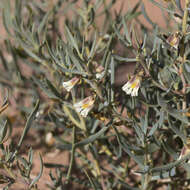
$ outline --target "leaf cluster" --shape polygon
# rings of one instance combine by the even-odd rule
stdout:
[[[167,189],[179,189],[183,184],[183,189],[188,189],[190,169],[188,161],[190,156],[189,151],[190,100],[190,81],[189,20],[188,9],[190,2],[186,0],[185,8],[181,8],[181,0],[172,1],[164,5],[158,1],[150,0],[152,4],[160,8],[166,21],[169,26],[167,30],[159,26],[151,20],[142,1],[138,1],[134,7],[123,13],[122,9],[113,14],[114,0],[107,1],[103,0],[92,1],[84,0],[78,5],[78,1],[38,1],[16,0],[13,8],[8,0],[7,0],[3,2],[2,15],[5,28],[10,37],[6,42],[6,46],[13,58],[12,63],[7,62],[2,53],[0,55],[3,70],[7,72],[8,76],[16,70],[20,77],[16,85],[12,77],[10,82],[0,83],[12,90],[16,89],[21,90],[19,83],[26,89],[26,93],[34,103],[37,98],[41,98],[41,105],[37,104],[27,122],[26,126],[31,125],[33,114],[37,112],[37,119],[35,125],[36,130],[45,134],[50,131],[56,141],[55,145],[57,149],[70,153],[70,160],[68,165],[59,165],[55,163],[44,163],[45,167],[56,169],[56,175],[50,173],[52,184],[49,189],[62,189],[79,184],[84,189],[137,189],[146,190],[167,186]],[[126,83],[135,77],[139,77],[141,82],[139,87],[138,96],[132,96],[124,92],[121,85],[117,84],[119,68],[128,67],[133,64],[134,72],[125,74]],[[76,108],[75,104],[89,96],[94,98],[93,107],[85,118]],[[68,93],[63,87],[63,83],[74,78],[80,79],[78,83]],[[32,74],[28,76],[19,68],[22,63],[31,68]],[[6,133],[6,121],[0,131],[3,140]],[[25,168],[31,168],[31,163],[21,158],[21,162],[26,164]],[[18,144],[19,149],[28,127],[26,127]],[[28,177],[31,172],[22,170],[18,164],[23,176]],[[140,21],[142,15],[151,27],[149,27]],[[41,177],[42,168],[39,176],[30,183],[30,187]],[[99,78],[97,76],[99,67],[104,68]],[[176,17],[180,20],[176,23]],[[25,108],[20,108],[23,112]]]

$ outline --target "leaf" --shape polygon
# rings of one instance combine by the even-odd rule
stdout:
[[[174,177],[176,174],[176,168],[175,167],[170,170],[165,172],[158,173],[157,175],[157,173],[153,174],[152,179],[151,177],[152,182],[153,180],[157,180],[167,178]]]
[[[174,14],[175,12],[169,9],[164,7],[159,3],[154,0],[150,0],[152,3],[161,9],[168,12],[169,13]]]
[[[156,51],[157,47],[157,43],[159,43],[159,40],[157,36],[158,34],[158,26],[156,25],[154,29],[153,36],[154,34],[154,39],[153,46],[151,54],[152,54]]]
[[[56,65],[57,66],[59,67],[57,68],[62,70],[62,72],[67,73],[77,74],[86,76],[88,75],[87,73],[82,71],[81,68],[80,64],[77,64],[76,62],[77,68],[78,69],[74,69],[74,66],[73,69],[68,69],[65,65],[64,66],[61,62],[54,54],[52,50],[50,48],[47,42],[46,43],[47,49],[49,53],[50,56],[53,60]],[[72,56],[70,53],[68,56],[68,50],[66,50],[67,54],[66,55],[66,61],[67,63],[69,59],[70,61],[69,56],[69,55]],[[74,57],[74,54],[73,55]]]
[[[79,52],[78,46],[76,42],[76,38],[75,40],[69,29],[65,24],[65,35],[67,39],[70,44],[71,45],[75,48],[78,54],[79,56],[80,54],[80,50]]]
[[[61,95],[50,81],[46,78],[45,81],[47,85],[47,86],[55,96],[61,99],[63,97]]]
[[[39,56],[32,52],[32,50],[30,50],[23,42],[21,45],[24,51],[32,58],[36,61],[40,63],[42,63],[44,60],[39,57]]]
[[[95,190],[97,190],[98,189],[95,184],[93,180],[84,168],[84,172],[88,179],[90,183],[92,188]]]
[[[173,78],[172,80],[172,75],[170,70],[168,69],[170,68],[165,67],[165,68],[161,70],[158,74],[159,81],[162,85],[168,87],[166,88],[170,88],[174,82]]]
[[[178,159],[179,155],[169,146],[167,142],[166,143],[163,141],[162,140],[162,145],[167,153],[171,156],[172,156],[172,159],[173,157],[176,161]]]
[[[48,168],[64,168],[68,169],[68,166],[62,164],[50,163],[46,163],[48,162],[44,163],[44,166]]]
[[[2,144],[5,140],[6,135],[8,130],[8,126],[7,123],[8,125],[7,119],[1,127],[0,125],[0,144]]]
[[[141,3],[141,10],[144,17],[148,22],[149,23],[153,26],[153,29],[156,25],[156,24],[152,22],[148,15],[147,14],[145,8],[144,3]]]
[[[160,117],[158,121],[154,124],[153,125],[153,126],[150,131],[149,130],[148,136],[152,136],[157,129],[158,128],[162,126],[163,122],[165,117],[164,118],[165,114],[164,115],[165,112],[161,110],[160,113]]]
[[[105,69],[105,70],[104,74],[102,78],[104,78],[106,75],[108,71],[110,63],[111,56],[111,52],[108,52],[108,54],[105,53],[103,58],[101,66],[102,65],[103,65]]]
[[[18,155],[18,159],[24,167],[25,170],[28,170],[29,168],[29,164],[27,160],[26,159],[26,158],[19,156]],[[19,165],[20,165],[20,164],[19,163]],[[20,168],[21,170],[21,167]],[[24,172],[23,173],[24,175]]]
[[[126,188],[126,190],[141,190],[139,188],[133,187],[132,187],[126,183],[127,182],[122,181],[119,179],[118,181],[122,186]]]
[[[6,61],[2,52],[1,50],[0,53],[0,57],[3,67],[5,70],[6,71],[8,72],[8,66],[7,61]]]
[[[154,172],[159,172],[168,171],[175,167],[179,166],[183,164],[188,160],[189,160],[190,156],[190,153],[189,153],[185,156],[184,156],[179,160],[172,162],[168,164],[153,168],[150,169],[146,172],[156,173]]]
[[[119,31],[117,26],[114,25],[113,27],[114,27],[115,32],[118,37],[119,41],[120,39],[126,47],[131,46],[131,45],[132,44],[125,40],[125,39],[120,33],[120,31]]]
[[[31,147],[28,154],[28,159],[30,164],[32,165],[33,157],[33,151]]]
[[[106,132],[108,129],[108,127],[103,127],[102,129],[93,135],[92,135],[85,139],[75,144],[75,147],[83,146],[93,142]]]
[[[122,22],[124,30],[125,36],[127,40],[129,45],[132,45],[131,37],[130,37],[126,23],[125,19],[124,18],[123,16],[122,21]]]
[[[117,55],[113,55],[114,58],[119,61],[124,61],[128,63],[129,62],[135,62],[139,61],[135,58],[125,58]]]
[[[131,21],[132,19],[137,18],[140,14],[141,16],[141,12],[137,10],[139,10],[139,7],[141,3],[140,1],[136,3],[136,4],[132,9],[131,11],[130,9],[130,11],[126,13],[125,18],[126,16],[127,21]]]
[[[133,125],[133,126],[137,135],[141,142],[142,143],[144,144],[144,134],[141,128],[136,124]]]
[[[93,135],[92,135],[85,139],[77,143],[75,143],[75,148],[82,146],[84,146],[95,141],[96,140],[108,130],[108,127],[103,127],[102,129]],[[72,148],[72,144],[60,144],[56,146],[58,147],[57,148],[64,150],[71,150]]]
[[[43,31],[46,26],[47,28],[47,22],[49,17],[52,12],[53,11],[48,11],[44,16],[39,26],[38,27],[38,34],[39,36],[42,31],[42,29]]]
[[[0,114],[8,108],[9,104],[9,102],[7,100],[0,108]]]
[[[92,25],[94,21],[95,17],[95,14],[94,9],[92,6],[90,9],[90,13],[87,15],[89,16],[88,21],[88,26]]]
[[[18,0],[16,0],[15,5],[15,11],[16,9],[15,14],[15,18],[17,22],[17,23],[21,24],[22,20],[22,17],[21,12],[23,11],[21,11],[23,7],[22,6],[22,1]]]
[[[97,33],[95,32],[94,38],[90,51],[90,55],[89,53],[88,59],[93,58],[95,53],[96,47],[96,43]]]
[[[49,98],[60,100],[60,96],[59,98],[60,95],[55,92],[57,91],[53,91],[56,89],[52,86],[54,85],[50,85],[50,81],[48,82],[47,83],[47,79],[43,81],[41,81],[34,77],[32,77],[32,79],[45,93]]]
[[[172,116],[177,119],[186,124],[189,124],[188,118],[187,117],[183,115],[183,110],[179,110],[169,107],[167,101],[163,100],[158,93],[157,96],[158,103],[162,108],[163,110],[167,112],[170,116]]]
[[[189,84],[190,82],[190,62],[185,62],[187,63],[184,63],[182,67],[183,67],[183,72],[185,77]]]
[[[78,71],[83,72],[84,72],[83,66],[82,65],[86,66],[84,65],[87,63],[83,63],[85,62],[81,60],[78,53],[77,57],[75,54],[74,54],[72,49],[68,47],[67,46],[68,55],[72,61],[75,66],[77,67]]]
[[[17,152],[19,150],[27,133],[31,126],[33,121],[34,120],[39,107],[39,100],[37,100],[36,104],[32,112],[31,113],[28,118],[25,126],[21,137],[18,144],[17,148]]]
[[[148,115],[149,117],[148,113],[149,109],[147,109],[145,116],[145,118],[141,118],[140,121],[141,119],[141,127],[144,135],[148,134],[147,133],[148,125]]]
[[[12,25],[11,14],[9,13],[11,13],[10,9],[11,11],[10,4],[10,0],[4,0],[4,6],[2,10],[2,12],[3,24],[6,30],[9,35],[12,35],[10,31],[10,29]]]
[[[149,155],[150,154],[151,154],[159,150],[160,149],[160,145],[159,147],[156,143],[152,143],[147,145]]]
[[[168,118],[168,122],[169,126],[172,130],[172,131],[178,135],[184,143],[185,141],[186,143],[186,137],[184,133],[182,132],[184,131],[182,131],[176,127],[176,124],[171,122],[169,116]]]
[[[176,118],[186,124],[189,124],[188,118],[187,117],[182,114],[184,113],[181,113],[177,110],[175,109],[169,108],[165,110],[170,114],[168,115],[170,115],[174,117],[175,118]]]
[[[110,66],[111,74],[110,80],[111,84],[111,99],[110,97],[111,102],[114,102],[114,89],[113,89],[115,81],[115,64],[114,59],[115,58],[111,57],[111,62]]]
[[[181,6],[181,0],[175,0],[176,4],[178,8],[182,14],[182,16],[184,12]]]
[[[137,157],[139,156],[134,155],[126,144],[123,144],[121,145],[123,150],[138,164],[141,169],[143,169],[144,168],[143,161],[141,158],[143,158],[141,156]]]
[[[56,145],[56,148],[63,150],[69,150],[69,152],[72,148],[72,144],[60,144]]]
[[[42,175],[43,171],[43,161],[41,156],[39,153],[40,163],[40,171],[38,175],[38,176],[35,177],[32,181],[29,186],[29,189],[31,189],[34,184],[39,180]]]
[[[117,141],[118,139],[119,146],[121,146],[121,147],[134,161],[138,164],[141,169],[145,169],[144,168],[143,160],[140,159],[140,157],[135,156],[131,151],[125,141],[127,141],[123,139],[118,132],[116,127],[112,126],[114,129],[116,133]]]

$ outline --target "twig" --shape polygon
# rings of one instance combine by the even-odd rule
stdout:
[[[185,8],[183,18],[182,26],[182,30],[183,36],[185,36],[187,31],[187,25],[188,11],[188,7],[190,3],[190,0],[185,0]],[[186,88],[186,83],[183,73],[183,64],[184,64],[186,60],[186,56],[184,52],[182,60],[182,64],[180,66],[180,75],[183,86],[182,92],[185,96]],[[182,104],[182,109],[186,109],[186,102],[185,97]],[[183,45],[185,49],[185,44],[183,44]]]
[[[71,157],[69,167],[66,178],[68,181],[70,178],[71,172],[73,165],[74,161],[74,157],[75,149],[76,148],[75,145],[75,138],[76,132],[76,128],[74,125],[72,133],[73,138],[72,136],[72,144]]]

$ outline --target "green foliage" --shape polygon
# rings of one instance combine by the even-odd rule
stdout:
[[[1,148],[4,153],[2,165],[11,177],[1,176],[2,180],[8,180],[8,186],[16,181],[14,175],[9,169],[10,165],[16,162],[21,175],[27,180],[28,188],[34,188],[43,171],[43,166],[55,169],[55,173],[50,173],[49,189],[73,189],[78,185],[83,189],[123,189],[148,190],[160,187],[170,189],[189,189],[189,183],[190,169],[188,161],[190,157],[189,149],[190,133],[189,127],[190,123],[190,74],[189,27],[190,19],[188,13],[190,1],[186,0],[183,9],[180,0],[172,0],[163,5],[160,1],[150,0],[152,4],[160,8],[169,27],[165,29],[157,25],[150,17],[143,2],[139,0],[133,8],[129,8],[127,12],[122,13],[122,9],[114,14],[114,6],[116,1],[97,0],[97,1],[84,0],[80,2],[76,1],[56,0],[58,1],[15,0],[14,5],[8,0],[3,0],[2,15],[4,26],[9,37],[5,42],[6,50],[13,58],[10,62],[5,59],[3,52],[0,52],[2,77],[0,75],[0,83],[14,94],[15,89],[21,92],[22,86],[25,90],[24,98],[29,98],[33,104],[39,97],[41,103],[37,102],[27,121],[17,147],[13,147],[13,151],[3,145],[9,130],[7,121],[1,122],[0,135]],[[41,167],[39,175],[31,181],[32,158],[33,150],[29,151],[27,160],[19,155],[19,150],[27,133],[34,119],[36,131],[44,134],[49,130],[53,134],[55,142],[54,146],[61,151],[70,153],[70,160],[68,165],[60,165],[56,163],[43,163],[41,155],[40,160]],[[117,71],[124,66],[129,67],[133,62],[134,72],[125,74],[125,84],[120,85],[116,82],[118,78]],[[29,66],[32,74],[28,75],[20,68],[25,65]],[[21,112],[28,114],[27,110],[21,105],[17,105]],[[148,24],[141,23],[140,17],[144,17]],[[47,127],[50,123],[53,126],[51,130]],[[181,19],[177,23],[175,18]],[[130,4],[129,0],[124,2]]]
[[[32,124],[32,122],[35,118],[39,105],[39,101],[38,101],[34,109],[28,118],[26,124],[19,141],[17,146],[15,146],[12,142],[8,144],[6,142],[10,137],[12,133],[12,127],[10,123],[9,124],[7,120],[3,121],[5,119],[1,118],[1,123],[2,123],[1,127],[0,136],[1,141],[0,145],[1,153],[0,166],[2,171],[3,169],[6,174],[4,175],[0,175],[0,184],[5,184],[3,189],[9,189],[13,184],[18,182],[18,181],[22,180],[25,185],[26,188],[33,189],[37,189],[37,188],[36,184],[40,177],[41,177],[43,170],[43,163],[41,155],[40,156],[40,162],[41,160],[40,166],[41,168],[39,174],[36,178],[32,179],[31,175],[33,160],[33,152],[32,148],[29,150],[28,155],[28,160],[20,155],[19,152],[24,139],[26,136]],[[8,102],[7,97],[6,99],[2,106],[1,107],[1,111],[8,107]],[[17,175],[14,171],[16,167],[18,171]]]

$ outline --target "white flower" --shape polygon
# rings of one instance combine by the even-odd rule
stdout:
[[[180,40],[180,33],[179,32],[175,32],[175,33],[170,35],[167,39],[167,41],[166,39],[167,43],[169,43],[173,48],[178,49],[179,44]]]
[[[97,73],[96,76],[97,79],[102,79],[103,75],[104,77],[104,72],[100,73]]]
[[[105,74],[104,67],[100,65],[100,67],[99,65],[96,69],[97,74],[96,72],[96,78],[98,79],[102,79],[102,78],[104,75]]]
[[[87,116],[89,111],[93,108],[94,104],[94,100],[95,101],[93,96],[90,96],[86,98],[81,101],[74,104],[74,108],[75,108],[77,112],[81,114],[81,116],[85,117]]]
[[[141,77],[137,76],[135,76],[131,78],[122,88],[122,90],[126,92],[126,94],[130,94],[132,96],[138,96],[138,92],[140,85],[141,81]]]
[[[185,156],[190,153],[190,151],[189,142],[186,146],[185,144],[181,151],[180,155],[177,160],[179,160],[183,158]],[[188,162],[189,164],[189,161]]]
[[[76,85],[79,80],[79,78],[75,77],[70,80],[66,82],[63,82],[62,84],[65,89],[69,92],[70,92],[72,88]]]

